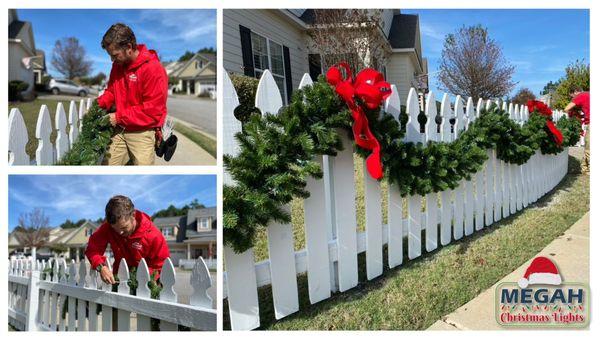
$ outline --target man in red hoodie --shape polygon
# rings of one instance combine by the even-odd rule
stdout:
[[[155,145],[159,136],[158,132],[165,122],[167,111],[166,104],[168,93],[168,77],[155,51],[147,49],[145,45],[137,43],[133,32],[126,24],[118,23],[111,26],[105,34],[101,44],[110,56],[113,63],[107,87],[103,94],[98,99],[99,106],[109,111],[114,107],[114,113],[110,113],[110,122],[115,128],[115,133],[112,138],[108,153],[108,165],[125,165],[130,158],[135,165],[150,165],[154,163],[155,157]]]
[[[90,262],[92,268],[99,272],[102,280],[106,283],[115,284],[114,274],[118,271],[121,259],[125,257],[128,267],[137,267],[143,257],[148,265],[150,274],[156,271],[155,277],[158,278],[164,262],[170,255],[166,241],[160,230],[155,227],[148,215],[135,209],[131,200],[127,196],[118,195],[111,198],[108,202],[105,209],[105,222],[90,236],[85,254]],[[108,267],[104,253],[109,243],[115,259],[113,265],[112,272]]]

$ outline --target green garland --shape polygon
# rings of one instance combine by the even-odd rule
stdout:
[[[256,231],[260,227],[264,227],[271,221],[290,222],[290,215],[281,210],[282,206],[292,201],[294,197],[305,198],[310,194],[305,190],[307,177],[322,178],[322,172],[313,159],[317,155],[335,155],[343,147],[338,129],[344,130],[351,139],[352,120],[350,112],[324,79],[320,78],[318,82],[297,91],[292,98],[292,102],[277,115],[253,116],[244,124],[243,132],[237,134],[236,138],[240,145],[240,153],[235,156],[224,156],[224,165],[237,185],[225,185],[223,190],[224,226],[224,242],[238,252],[242,252],[252,247]],[[396,185],[401,195],[423,194],[457,188],[462,179],[470,179],[472,175],[481,169],[487,157],[486,149],[495,149],[498,158],[508,163],[524,164],[539,148],[543,154],[554,154],[577,142],[581,126],[579,121],[573,118],[561,118],[557,125],[565,137],[562,146],[557,146],[548,134],[545,125],[547,117],[534,112],[523,126],[510,119],[509,115],[494,105],[491,109],[483,111],[475,121],[452,142],[406,143],[402,141],[406,128],[390,114],[378,111],[366,111],[371,131],[380,142],[383,165],[387,181]],[[365,158],[369,153],[357,147],[356,152]],[[399,119],[405,124],[406,118],[404,113]]]
[[[95,99],[87,114],[83,117],[82,124],[82,130],[76,141],[70,150],[65,153],[58,163],[60,165],[98,165],[102,160],[110,141],[113,129],[110,123],[108,115],[105,110],[99,107]]]

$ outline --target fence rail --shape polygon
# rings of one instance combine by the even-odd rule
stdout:
[[[27,144],[30,140],[28,134],[26,125],[21,112],[18,108],[12,108],[10,112],[8,121],[9,135],[9,144],[8,148],[9,154],[9,165],[51,165],[57,163],[60,159],[72,146],[81,131],[82,121],[83,117],[89,110],[92,103],[92,98],[81,99],[78,107],[75,101],[71,100],[69,104],[68,117],[62,102],[58,102],[54,116],[54,120],[52,120],[50,110],[47,105],[42,105],[38,115],[35,132],[35,137],[38,141],[38,145],[33,160],[26,152],[26,148]],[[57,132],[54,144],[50,141],[51,135],[54,130]]]
[[[275,318],[281,319],[299,310],[297,274],[307,272],[310,304],[327,299],[334,292],[344,292],[358,285],[358,253],[366,252],[367,279],[371,280],[383,274],[383,247],[387,244],[388,266],[392,268],[402,265],[405,251],[409,260],[416,259],[425,251],[430,252],[492,224],[533,203],[559,183],[567,171],[568,154],[566,150],[556,155],[542,155],[539,151],[523,165],[508,164],[498,159],[493,149],[488,150],[488,159],[481,170],[468,180],[463,180],[458,188],[430,194],[402,197],[394,186],[388,187],[388,224],[382,224],[381,184],[368,175],[364,176],[365,232],[357,232],[355,197],[353,143],[343,135],[344,149],[336,157],[318,156],[314,159],[324,171],[323,180],[308,179],[307,186],[311,196],[304,200],[305,249],[295,252],[291,224],[272,223],[267,225],[269,259],[255,264],[253,248],[239,255],[226,245],[224,251],[227,268],[224,278],[223,295],[228,301],[231,326],[233,330],[248,330],[260,327],[260,318],[257,287],[271,285]],[[406,103],[406,112],[409,117],[403,142],[451,142],[479,116],[481,111],[495,103],[507,111],[510,117],[522,125],[528,118],[527,107],[498,101],[466,99],[457,96],[453,102],[448,94],[443,95],[438,115],[434,92],[428,92],[424,111],[427,121],[424,126],[419,124],[418,117],[421,112],[416,91],[411,88]],[[240,151],[234,135],[241,130],[241,124],[234,116],[233,111],[239,104],[238,96],[228,75],[223,71],[224,154],[235,155]],[[261,77],[256,94],[255,106],[263,113],[276,114],[283,105],[277,84],[268,70]],[[385,103],[384,110],[399,119],[402,104],[396,86],[392,84],[392,94]],[[308,74],[304,74],[299,88],[313,84]],[[223,179],[226,184],[236,184],[226,172]],[[552,117],[556,120],[565,114],[554,110]],[[442,124],[437,125],[434,118],[439,115]],[[422,232],[426,238],[422,244]]]
[[[69,264],[63,259],[43,262],[24,259],[9,261],[8,273],[9,277],[9,323],[19,330],[44,331],[146,331],[157,329],[164,331],[176,331],[182,327],[198,330],[216,330],[216,310],[212,309],[212,300],[207,293],[212,284],[209,272],[202,258],[197,259],[189,280],[190,286],[194,289],[187,304],[178,303],[177,294],[174,289],[177,282],[175,269],[169,257],[165,262],[161,272],[160,281],[163,289],[154,296],[148,285],[152,277],[143,258],[137,267],[135,273],[130,272],[125,260],[121,261],[117,275],[119,282],[114,292],[111,285],[102,282],[96,270],[90,270],[85,260],[77,264],[73,261]],[[130,290],[130,278],[137,281],[137,286]]]

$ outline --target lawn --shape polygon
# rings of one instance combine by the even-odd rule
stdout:
[[[570,157],[570,172],[555,189],[527,208],[493,225],[413,261],[404,260],[405,264],[392,270],[385,268],[382,277],[366,282],[365,254],[359,255],[359,285],[350,291],[334,294],[331,298],[314,305],[309,305],[306,275],[300,275],[298,279],[300,302],[300,312],[275,322],[270,285],[259,289],[259,305],[263,330],[424,330],[439,319],[467,302],[528,260],[566,230],[589,210],[589,175],[579,174],[579,160]],[[297,249],[303,247],[303,233],[300,219],[303,210],[300,202],[294,202],[293,207],[295,243]],[[265,259],[268,255],[266,248],[260,247],[267,242],[263,238],[257,247],[257,259]],[[228,308],[225,301],[224,312],[224,327],[229,328]],[[362,187],[357,192],[357,202],[362,198]],[[364,218],[364,210],[359,210],[358,220]],[[384,258],[388,255],[384,247]]]
[[[216,140],[207,136],[202,133],[195,130],[181,123],[176,122],[174,128],[177,131],[205,150],[215,158],[216,158],[217,154],[217,147]]]
[[[44,99],[38,99],[28,102],[9,102],[8,109],[9,115],[12,108],[18,108],[22,115],[27,129],[29,140],[26,146],[26,152],[32,159],[35,158],[35,152],[38,145],[38,141],[35,137],[35,131],[40,109],[42,105],[47,105],[48,109],[49,109],[53,132],[51,134],[51,142],[54,144],[56,137],[56,131],[54,123],[55,121],[55,115],[58,102],[62,102],[65,110],[67,121],[68,117],[69,101],[63,101]]]

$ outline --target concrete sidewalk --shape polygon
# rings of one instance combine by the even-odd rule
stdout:
[[[562,235],[554,240],[536,256],[546,256],[552,259],[556,264],[564,281],[577,282],[589,284],[589,211]],[[499,283],[506,282],[516,282],[522,276],[534,257],[529,261],[469,302],[443,318],[432,325],[428,330],[502,330],[507,328],[497,324],[495,318],[494,291]]]
[[[167,166],[178,165],[216,165],[216,159],[205,150],[189,139],[175,130],[174,133],[178,139],[177,147],[173,156],[169,162],[166,161],[162,158],[156,158],[155,165],[163,165]]]

